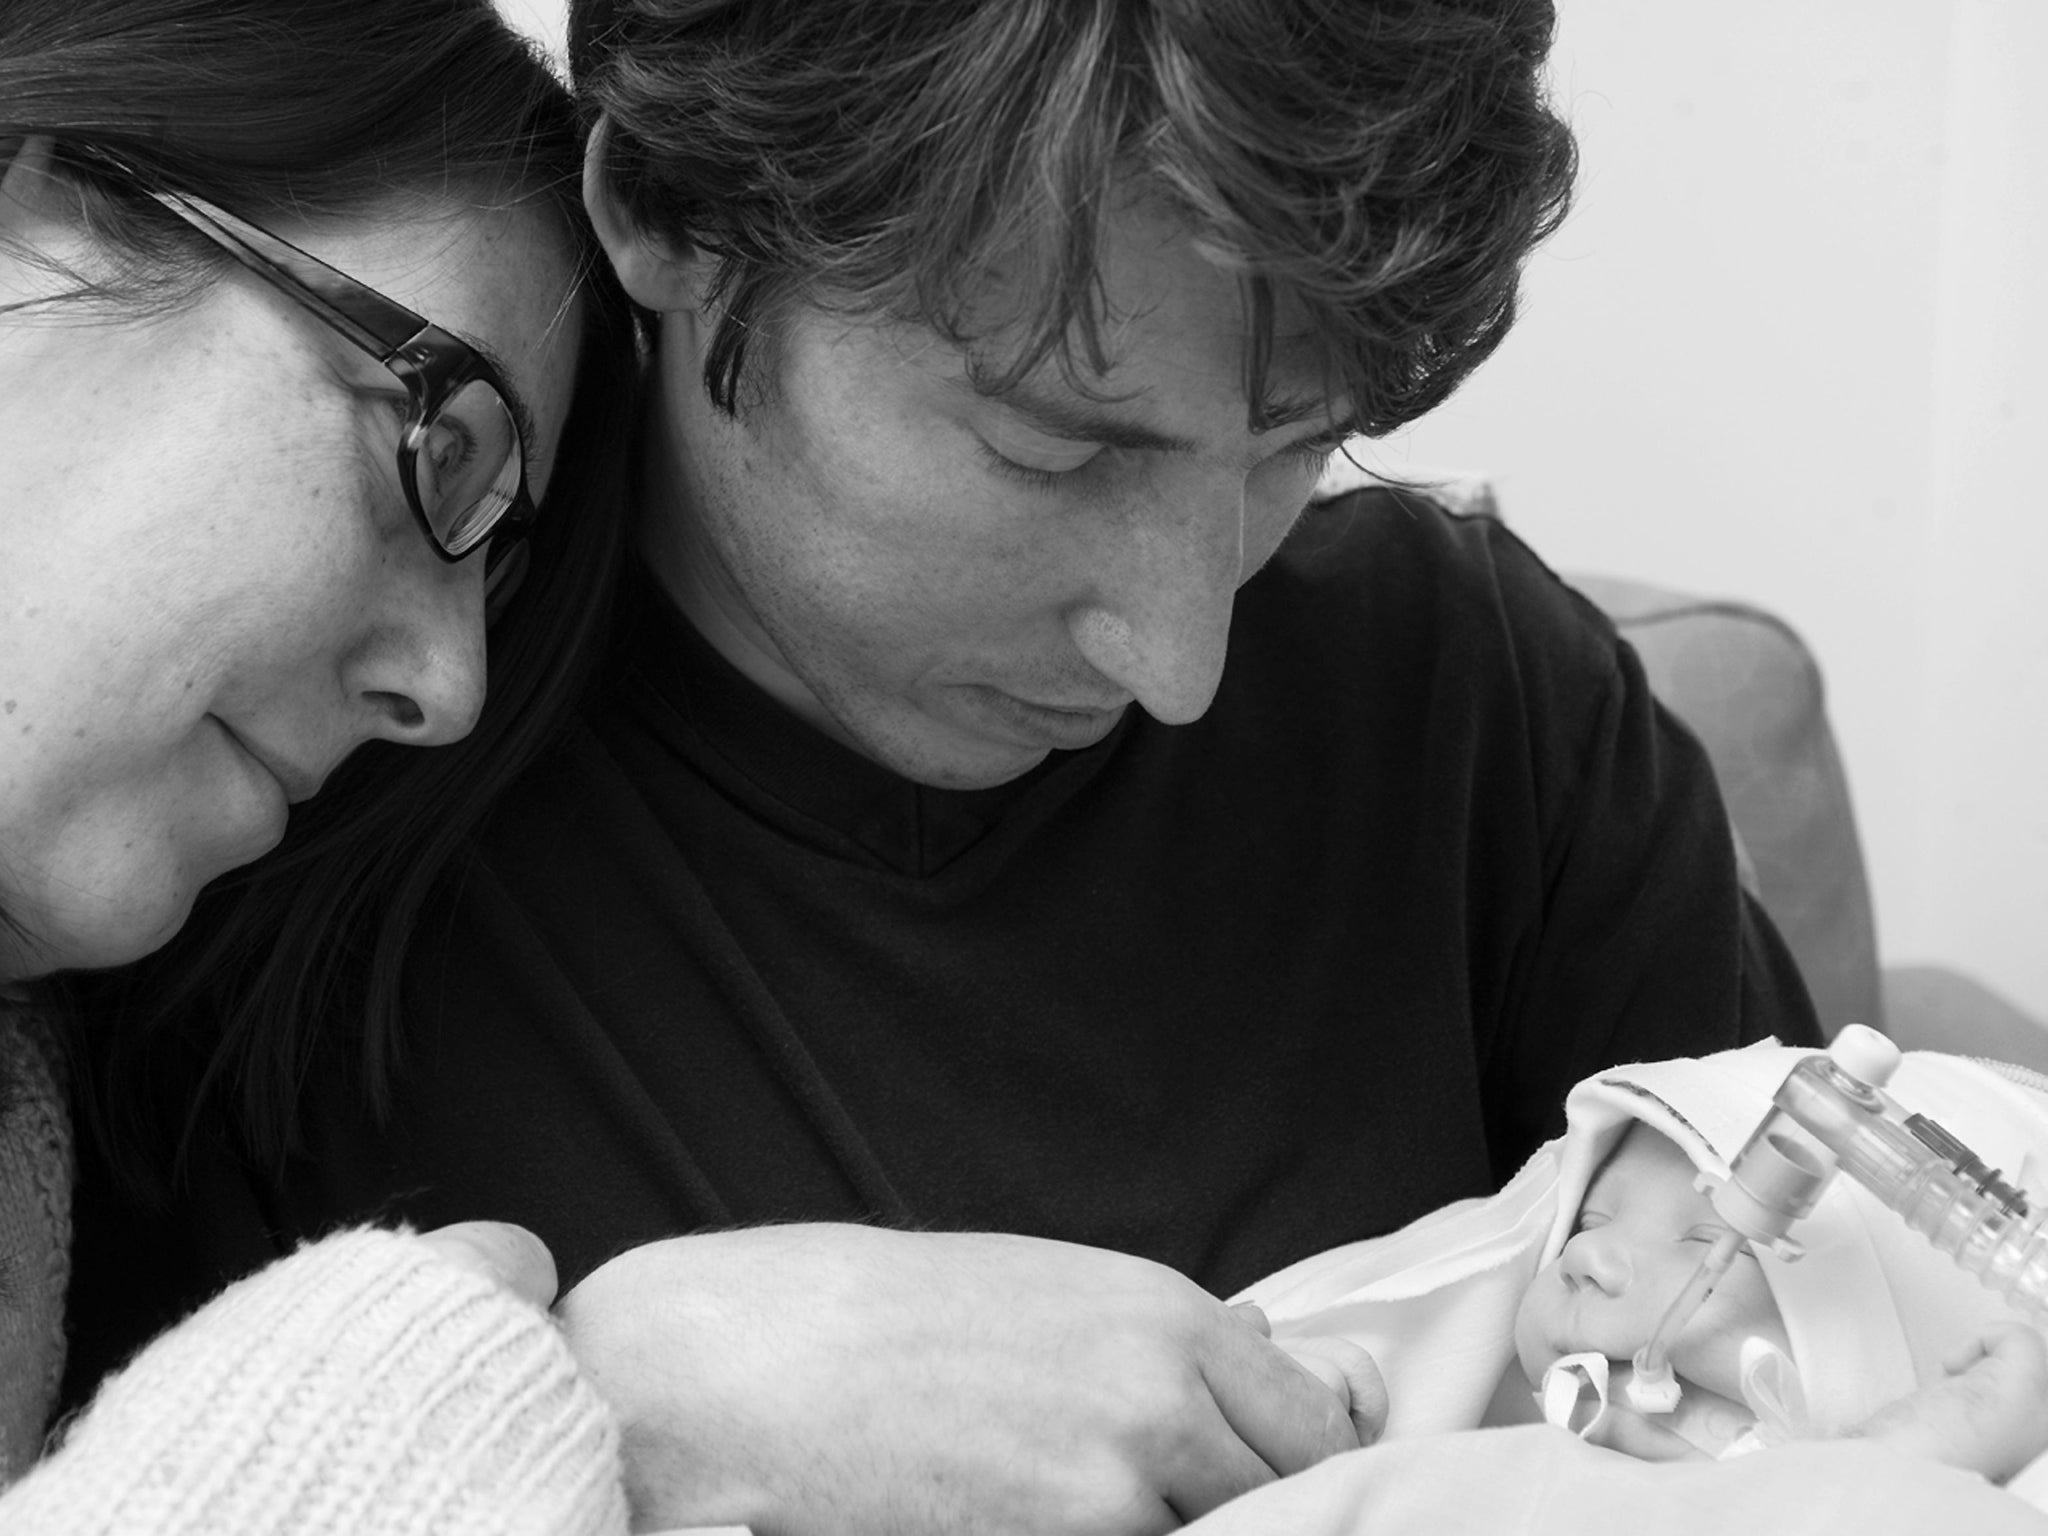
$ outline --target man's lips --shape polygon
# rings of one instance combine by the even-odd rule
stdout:
[[[1049,703],[1023,698],[994,687],[977,684],[967,690],[978,711],[1005,735],[1024,745],[1070,750],[1085,748],[1104,738],[1115,726],[1128,706],[1128,700],[1108,705]]]

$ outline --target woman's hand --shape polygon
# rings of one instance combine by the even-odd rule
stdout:
[[[541,1309],[552,1306],[559,1282],[551,1251],[534,1233],[516,1224],[487,1221],[471,1221],[452,1224],[421,1234],[421,1240],[438,1250],[446,1260],[473,1272]]]

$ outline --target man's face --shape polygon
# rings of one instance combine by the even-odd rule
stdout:
[[[1626,1362],[1646,1343],[1674,1297],[1697,1270],[1713,1241],[1727,1230],[1706,1196],[1693,1187],[1696,1169],[1677,1144],[1645,1126],[1633,1125],[1591,1183],[1570,1236],[1558,1258],[1539,1272],[1522,1298],[1513,1331],[1524,1374],[1535,1384],[1549,1364],[1568,1353],[1595,1352]],[[1745,1246],[1715,1291],[1680,1331],[1669,1358],[1678,1376],[1730,1399],[1740,1399],[1740,1347],[1746,1336],[1758,1335],[1789,1355],[1792,1350],[1777,1307],[1755,1256]]]
[[[1201,257],[1178,222],[1139,206],[1115,220],[1102,273],[1111,317],[1105,333],[1113,364],[1091,399],[1049,362],[1002,398],[976,391],[967,354],[923,327],[797,311],[753,368],[769,376],[744,385],[737,422],[715,411],[699,382],[711,318],[687,309],[663,318],[661,433],[652,450],[663,499],[647,533],[647,551],[667,586],[711,643],[786,706],[882,765],[925,785],[991,787],[1026,772],[1051,752],[1100,740],[1133,702],[1168,725],[1198,719],[1218,686],[1235,592],[1272,553],[1303,508],[1334,442],[1342,410],[1289,371],[1289,325],[1277,326],[1275,382],[1294,410],[1270,431],[1252,432],[1243,384],[1245,320],[1238,281]],[[979,348],[1000,366],[1004,334],[997,328]],[[985,295],[984,313],[1002,315],[1000,288]]]

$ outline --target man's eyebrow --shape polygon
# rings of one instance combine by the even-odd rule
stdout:
[[[524,452],[529,461],[538,448],[534,417],[527,402],[518,389],[507,363],[496,351],[480,338],[465,332],[453,333],[490,366],[519,431]]]
[[[983,396],[1005,405],[1041,431],[1066,440],[1091,442],[1126,450],[1190,453],[1200,450],[1199,442],[1120,415],[1110,406],[1059,394],[1026,381]],[[1274,401],[1262,415],[1264,433],[1318,418],[1331,421],[1334,436],[1350,436],[1350,427],[1332,415],[1329,402],[1311,397]]]
[[[1106,405],[1058,394],[1025,380],[995,393],[974,392],[1008,407],[1035,428],[1061,439],[1097,443],[1124,450],[1193,453],[1201,446],[1197,442],[1119,415]]]

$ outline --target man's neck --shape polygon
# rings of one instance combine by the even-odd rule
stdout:
[[[641,435],[642,505],[636,509],[638,549],[661,588],[714,650],[769,697],[819,731],[860,751],[788,665],[745,605],[710,542],[699,535],[696,510],[700,495],[692,482],[682,412],[676,409],[675,391],[700,388],[693,378],[679,378],[666,353],[657,353],[655,386],[643,417]],[[702,399],[691,402],[700,414],[714,409]]]

